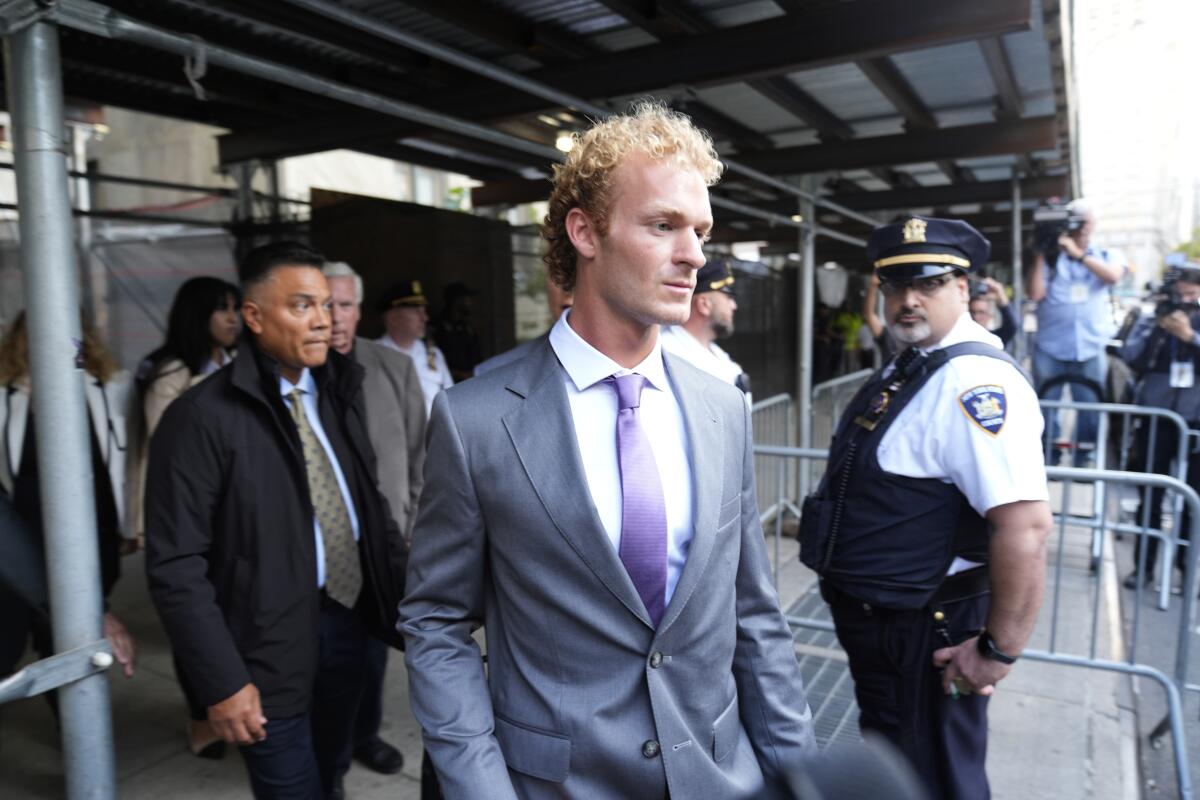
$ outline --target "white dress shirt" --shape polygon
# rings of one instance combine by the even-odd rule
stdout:
[[[375,340],[375,342],[389,348],[405,354],[412,358],[425,399],[427,419],[431,412],[434,399],[438,393],[454,384],[448,365],[440,349],[433,345],[427,346],[422,339],[415,340],[412,346],[407,348],[402,347],[386,334]],[[432,347],[434,367],[430,367],[429,357],[429,347]]]
[[[640,423],[648,438],[661,479],[667,516],[667,579],[664,606],[669,603],[686,560],[693,536],[693,486],[690,452],[682,410],[667,377],[660,346],[657,342],[647,358],[631,370],[624,368],[583,340],[569,325],[569,311],[560,318],[550,332],[550,344],[566,373],[565,385],[590,495],[602,524],[614,548],[619,552],[622,514],[622,495],[616,433],[618,410],[616,389],[602,381],[609,376],[636,373],[647,379],[638,413]]]
[[[878,464],[886,472],[916,478],[932,478],[956,485],[976,512],[984,517],[991,508],[1019,501],[1049,501],[1042,446],[1043,419],[1038,399],[1028,381],[1011,364],[986,356],[967,355],[954,358],[938,370],[899,414],[881,440],[877,452]],[[965,409],[971,391],[985,387],[994,393],[998,388],[1006,401],[1003,424],[995,433],[987,432]],[[964,313],[947,336],[926,353],[962,342],[979,341],[1001,348],[1000,340]],[[953,574],[975,564],[957,558],[949,571]]]
[[[323,427],[319,414],[316,383],[308,369],[304,369],[296,385],[291,384],[286,378],[280,377],[280,390],[286,404],[290,409],[292,401],[291,394],[297,388],[301,390],[304,411],[310,426],[329,458],[350,518],[351,527],[355,540],[359,540],[359,523],[348,485],[336,455],[331,446]],[[323,543],[319,521],[314,514],[313,520],[316,549],[317,573],[317,588],[323,587],[325,583],[325,557]]]

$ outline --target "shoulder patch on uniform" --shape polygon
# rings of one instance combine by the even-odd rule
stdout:
[[[981,385],[963,392],[959,397],[959,404],[965,414],[980,430],[991,436],[998,436],[1006,420],[1007,402],[1004,387],[997,385]]]

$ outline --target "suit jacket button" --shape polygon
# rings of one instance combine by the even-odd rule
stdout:
[[[660,752],[660,746],[658,742],[654,740],[647,740],[642,747],[642,752],[643,756],[649,759],[657,757]]]
[[[662,652],[656,651],[651,654],[649,661],[650,667],[655,669],[659,668],[663,660]]]

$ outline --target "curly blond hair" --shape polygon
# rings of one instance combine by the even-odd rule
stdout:
[[[563,163],[555,166],[549,209],[541,228],[541,234],[548,246],[544,257],[551,279],[566,291],[575,286],[577,253],[566,232],[566,217],[573,207],[584,211],[602,236],[607,232],[616,168],[632,154],[643,154],[655,160],[673,159],[683,167],[695,170],[710,187],[718,181],[724,168],[717,156],[711,138],[693,124],[690,118],[658,102],[644,101],[636,103],[627,114],[617,115],[595,125],[584,133],[574,133],[574,144]]]

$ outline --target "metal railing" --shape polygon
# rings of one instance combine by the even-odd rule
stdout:
[[[800,488],[797,484],[799,469],[797,464],[781,459],[761,456],[755,453],[756,497],[760,514],[760,524],[773,524],[774,560],[773,579],[778,587],[781,543],[785,518],[789,517],[798,520],[800,515],[799,507],[787,498],[799,496]],[[796,408],[789,394],[779,394],[754,404],[752,408],[753,442],[777,447],[794,447],[797,443]]]
[[[1195,433],[1180,415],[1168,409],[1138,405],[1040,400],[1041,408],[1060,417],[1084,413],[1097,415],[1097,434],[1093,452],[1095,469],[1112,469],[1129,472],[1164,474],[1156,468],[1155,456],[1165,436],[1172,455],[1171,464],[1165,474],[1187,483],[1188,456]],[[1091,560],[1094,569],[1099,565],[1102,533],[1106,528],[1124,534],[1130,526],[1121,521],[1102,523],[1109,499],[1107,482],[1100,482],[1094,491],[1091,517],[1073,516],[1071,523],[1093,530]],[[1048,424],[1043,435],[1043,449],[1048,465],[1068,454],[1073,458],[1086,457],[1090,448],[1081,448],[1077,424],[1070,424],[1071,434],[1065,439],[1050,440],[1052,426]],[[1159,574],[1164,577],[1158,596],[1158,607],[1163,610],[1169,607],[1174,547],[1159,547]],[[1138,529],[1147,528],[1157,492],[1145,486],[1139,504],[1141,510]],[[1175,528],[1180,524],[1184,498],[1172,492],[1170,496],[1172,513],[1166,517]],[[1138,585],[1145,574],[1145,548],[1138,548]]]
[[[812,398],[808,408],[810,423],[809,429],[813,432],[812,440],[795,442],[802,447],[810,447],[819,442],[824,443],[831,441],[834,429],[845,407],[861,387],[874,374],[874,370],[864,369],[823,382],[813,387]],[[800,477],[799,496],[803,497],[820,478],[820,473],[810,465],[808,469],[799,469]]]
[[[1169,731],[1174,749],[1174,763],[1182,800],[1196,800],[1191,781],[1184,721],[1184,692],[1200,693],[1200,686],[1187,681],[1196,605],[1198,548],[1187,548],[1183,596],[1173,669],[1165,670],[1139,659],[1140,608],[1141,592],[1139,587],[1127,647],[1109,657],[1101,656],[1100,604],[1105,595],[1098,587],[1091,591],[1091,620],[1082,620],[1073,612],[1066,627],[1077,641],[1079,631],[1087,630],[1085,646],[1072,649],[1063,644],[1064,561],[1069,527],[1097,530],[1101,557],[1107,552],[1110,530],[1158,540],[1170,550],[1188,543],[1161,530],[1112,522],[1107,505],[1101,509],[1097,521],[1071,514],[1072,492],[1077,484],[1092,484],[1094,496],[1104,485],[1138,486],[1148,491],[1158,489],[1175,493],[1190,511],[1193,531],[1200,516],[1200,496],[1179,478],[1147,473],[1093,469],[1047,467],[1048,481],[1062,483],[1062,492],[1054,514],[1057,530],[1055,554],[1047,573],[1052,583],[1043,615],[1049,614],[1048,644],[1044,649],[1026,648],[1023,657],[1033,660],[1148,678],[1163,687],[1168,711],[1166,717],[1151,736],[1153,740]],[[828,450],[761,445],[754,446],[756,457],[795,461],[803,467],[828,460]],[[786,618],[791,625],[825,631],[835,630],[831,621],[790,615]],[[795,498],[780,496],[777,500],[796,505]],[[775,546],[777,556],[781,545],[777,538]],[[1138,406],[1128,413],[1144,410]]]
[[[812,390],[812,399],[808,411],[814,422],[819,419],[839,420],[845,405],[875,371],[870,369],[862,369],[815,385]]]
[[[798,445],[794,403],[790,394],[782,393],[755,403],[752,407],[753,442],[775,446],[794,446]],[[755,472],[757,479],[757,498],[760,517],[764,522],[774,517],[780,509],[778,499],[786,495],[793,496],[797,489],[795,484],[796,466],[778,459],[755,457]]]

